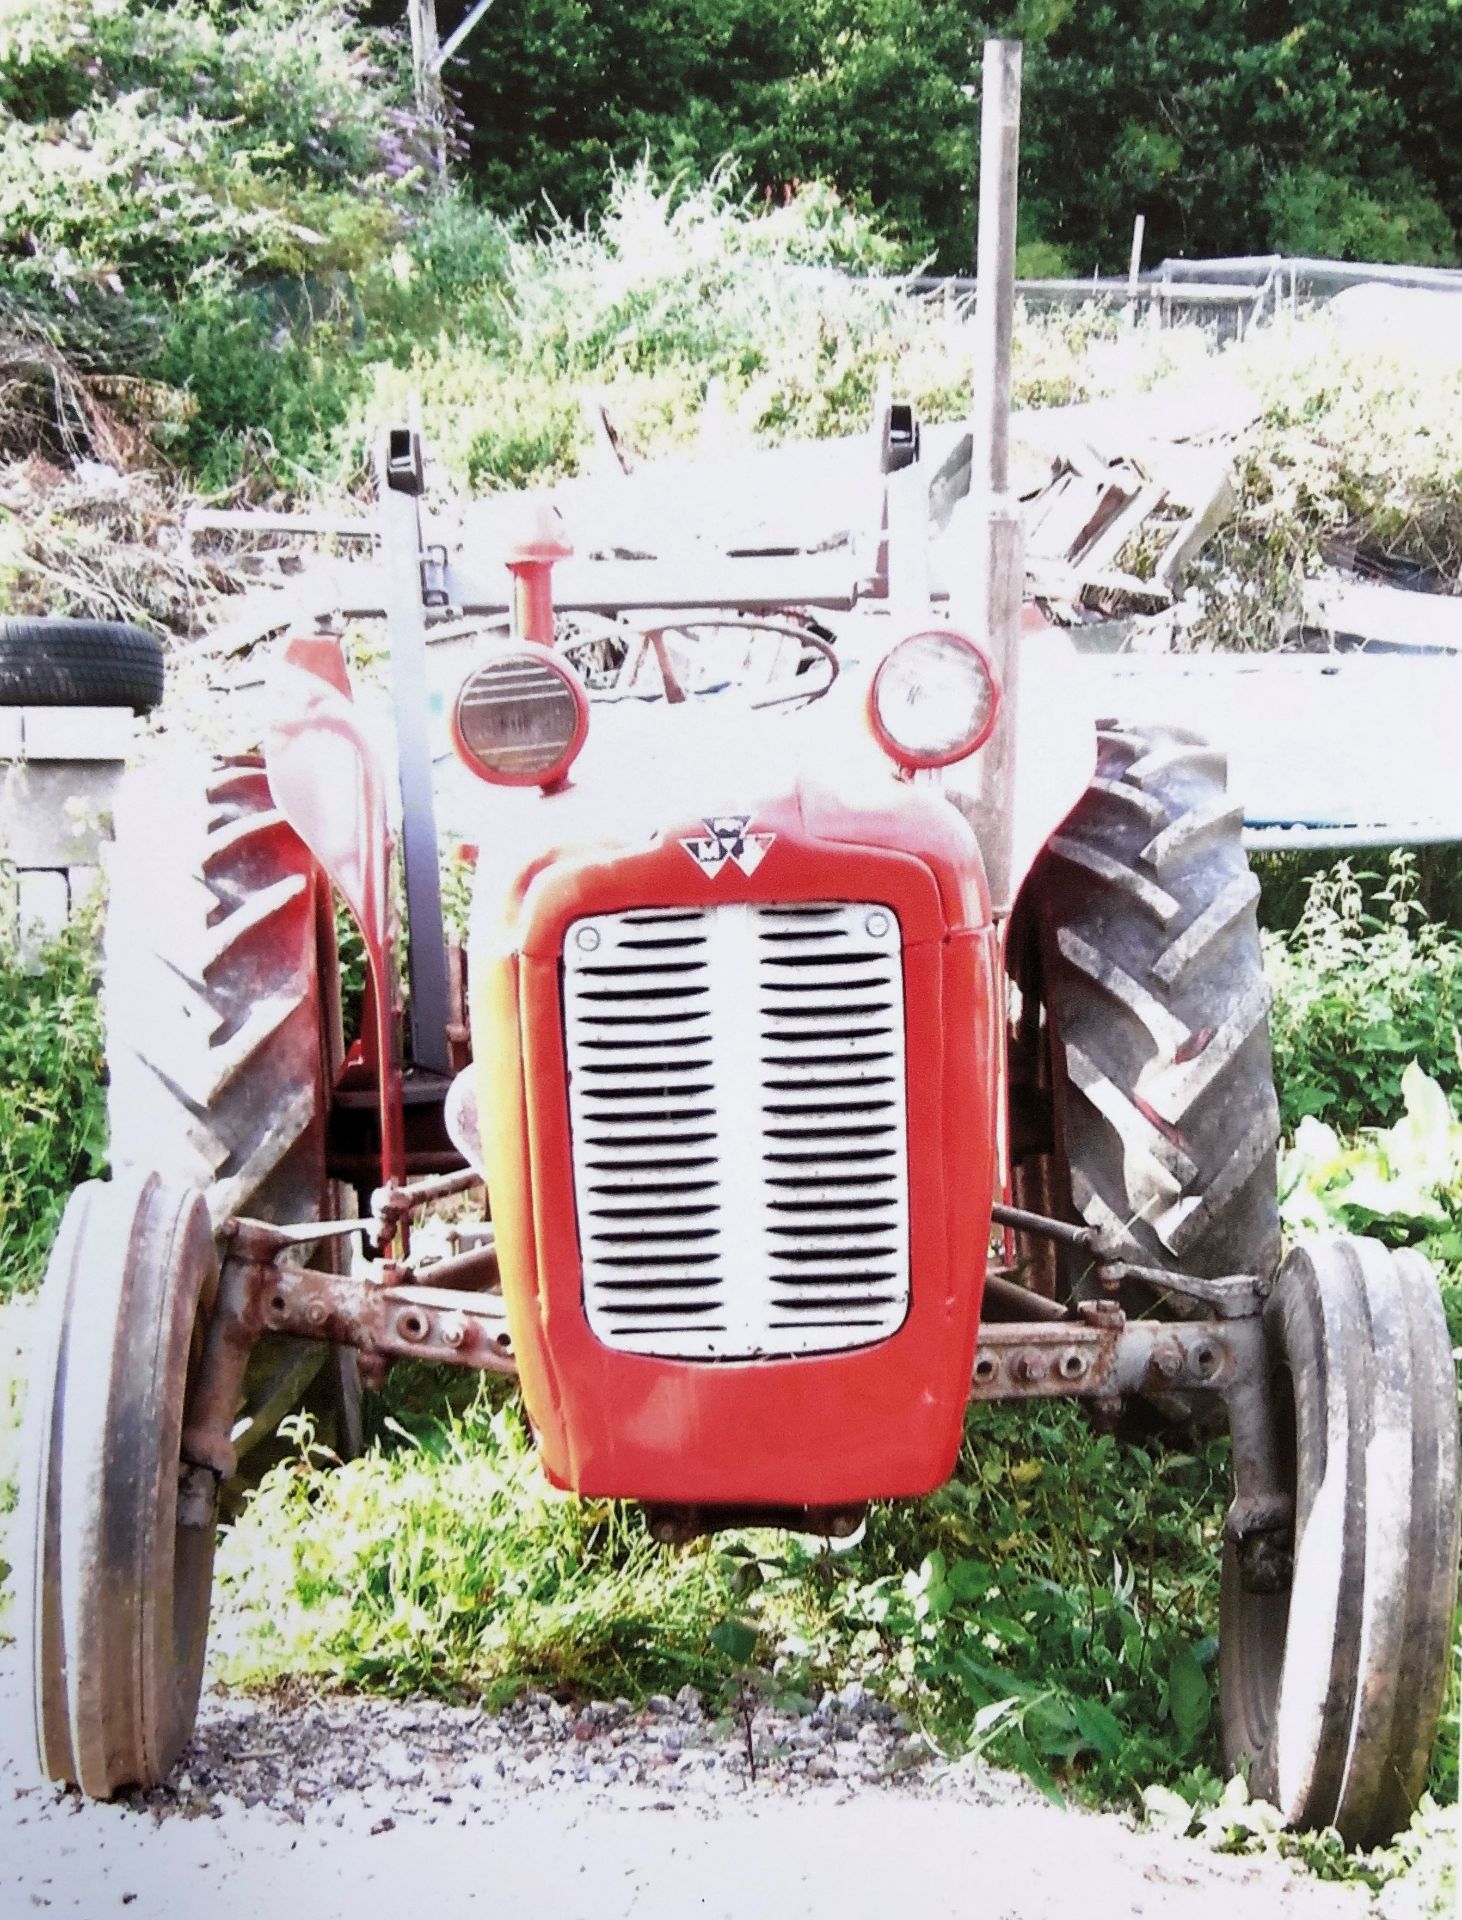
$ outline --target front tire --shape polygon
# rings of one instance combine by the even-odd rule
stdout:
[[[84,1184],[71,1197],[46,1277],[39,1342],[32,1357],[23,1539],[30,1551],[21,1627],[30,1637],[37,1755],[42,1775],[106,1799],[124,1785],[160,1785],[191,1735],[202,1685],[216,1528],[216,1481],[206,1470],[186,1468],[180,1447],[190,1387],[218,1280],[209,1218],[200,1195],[150,1176]]]
[[[1289,1459],[1295,1512],[1292,1579],[1281,1592],[1250,1591],[1234,1547],[1225,1551],[1221,1605],[1220,1686],[1225,1755],[1230,1768],[1246,1768],[1251,1789],[1299,1827],[1335,1826],[1349,1845],[1380,1845],[1406,1824],[1422,1789],[1439,1719],[1450,1661],[1458,1561],[1458,1417],[1450,1344],[1435,1277],[1422,1257],[1352,1237],[1300,1248],[1286,1260],[1266,1307],[1264,1325],[1281,1456]]]

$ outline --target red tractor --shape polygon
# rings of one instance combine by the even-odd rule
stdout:
[[[163,1780],[190,1734],[201,1682],[217,1505],[240,1453],[328,1354],[348,1411],[352,1370],[372,1385],[398,1357],[517,1375],[547,1475],[565,1489],[643,1503],[662,1541],[746,1522],[846,1535],[870,1501],[928,1493],[952,1472],[970,1401],[1079,1399],[1109,1425],[1139,1410],[1231,1428],[1235,1487],[1225,1526],[1220,1683],[1226,1756],[1291,1821],[1374,1842],[1404,1825],[1420,1791],[1445,1688],[1457,1573],[1458,1428],[1453,1366],[1436,1282],[1421,1258],[1348,1239],[1281,1252],[1274,1178],[1278,1130],[1252,879],[1220,758],[1191,735],[1093,722],[1061,635],[1023,618],[1019,524],[1005,481],[1015,116],[1009,49],[996,49],[986,122],[980,269],[992,375],[977,398],[955,561],[934,580],[926,543],[930,463],[905,408],[880,414],[881,511],[872,567],[832,590],[824,556],[671,569],[649,560],[573,561],[554,522],[472,571],[422,537],[420,441],[393,433],[381,469],[382,610],[390,617],[409,945],[409,1013],[397,996],[386,784],[334,635],[302,634],[284,649],[264,757],[205,769],[200,793],[145,781],[121,812],[107,958],[115,1177],[74,1194],[52,1262],[33,1377],[26,1489],[35,1568],[27,1618],[41,1769],[94,1795]],[[443,940],[421,643],[437,610],[510,620],[478,647],[450,714],[457,755],[478,778],[475,893],[465,961]],[[568,610],[613,611],[664,686],[591,700],[554,623]],[[687,694],[674,656],[728,625],[806,656],[767,690]],[[369,971],[362,1037],[343,1046],[332,898],[360,927]],[[447,1193],[482,1192],[482,1215],[449,1258],[412,1253],[411,1217]]]

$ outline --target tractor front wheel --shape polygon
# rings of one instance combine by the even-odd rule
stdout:
[[[1224,1745],[1229,1766],[1247,1769],[1250,1788],[1298,1827],[1336,1827],[1350,1845],[1386,1842],[1406,1824],[1421,1792],[1440,1715],[1450,1659],[1458,1561],[1458,1412],[1450,1343],[1435,1277],[1422,1257],[1351,1237],[1300,1248],[1287,1258],[1265,1310],[1265,1336],[1279,1457],[1288,1464],[1294,1508],[1292,1577],[1275,1592],[1272,1581],[1247,1581],[1237,1549],[1226,1548],[1221,1600],[1220,1673]]]
[[[21,1631],[30,1641],[37,1756],[43,1775],[104,1799],[125,1785],[161,1784],[192,1732],[201,1688],[212,1581],[217,1486],[212,1474],[182,1461],[181,1442],[188,1397],[218,1279],[212,1233],[203,1197],[150,1176],[86,1183],[72,1195],[47,1272],[39,1342],[31,1364],[23,1483]]]

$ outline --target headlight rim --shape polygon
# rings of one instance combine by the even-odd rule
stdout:
[[[590,716],[588,693],[574,667],[552,648],[528,639],[494,640],[490,652],[475,661],[461,682],[452,703],[449,726],[453,749],[467,769],[487,784],[502,787],[551,789],[562,783],[581,752],[587,736]],[[488,668],[500,666],[516,658],[547,670],[560,680],[575,704],[574,730],[553,765],[535,771],[515,772],[493,768],[478,757],[468,743],[462,724],[462,705],[475,680]]]
[[[950,626],[928,625],[905,634],[886,651],[872,676],[867,697],[867,715],[870,728],[883,751],[903,769],[909,772],[943,769],[971,756],[988,742],[998,721],[1002,703],[1002,688],[986,649],[963,629]],[[921,640],[932,640],[962,649],[974,657],[989,689],[989,704],[985,718],[977,729],[949,749],[918,751],[898,740],[885,724],[879,706],[879,689],[886,669],[903,648]]]

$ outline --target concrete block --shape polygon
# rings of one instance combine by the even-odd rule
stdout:
[[[60,868],[97,865],[101,843],[110,837],[111,809],[123,769],[119,762],[14,762],[0,780],[0,849],[21,868]]]
[[[129,709],[116,707],[32,707],[19,709],[22,716],[24,752],[29,760],[103,762],[125,760],[132,747],[137,722]]]
[[[100,865],[78,865],[70,868],[67,874],[70,911],[73,917],[84,908],[100,890],[102,882],[102,870]]]
[[[31,952],[65,930],[69,915],[69,890],[65,871],[22,869],[18,875],[18,923],[22,951]]]

